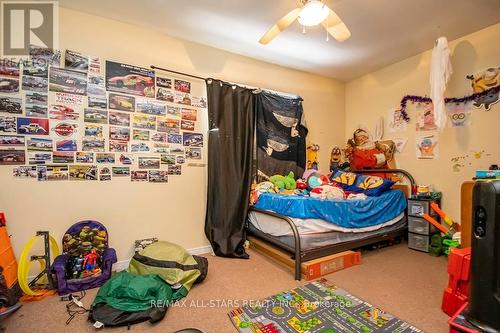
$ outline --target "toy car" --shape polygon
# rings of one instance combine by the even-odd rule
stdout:
[[[25,125],[21,125],[18,129],[19,133],[26,134],[46,134],[47,132],[45,129],[38,124],[36,123],[30,123],[32,124]]]
[[[154,83],[152,78],[150,77],[141,76],[141,75],[130,74],[125,76],[119,77],[114,77],[108,80],[108,84],[119,88],[126,87],[130,87],[138,85],[145,86],[152,86]]]

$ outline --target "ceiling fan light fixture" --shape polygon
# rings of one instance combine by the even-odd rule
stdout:
[[[311,0],[305,4],[300,13],[298,19],[299,23],[304,26],[314,26],[319,24],[327,18],[329,14],[329,9],[324,3],[319,0]]]

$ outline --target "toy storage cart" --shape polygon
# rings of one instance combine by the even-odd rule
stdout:
[[[431,203],[435,202],[439,204],[439,202],[431,199],[423,198],[408,198],[408,247],[412,249],[425,252],[429,252],[430,238],[432,235],[438,232],[436,228],[425,220],[422,215],[427,213],[439,221],[437,214],[430,207]]]

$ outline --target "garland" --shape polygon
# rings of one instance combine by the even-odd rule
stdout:
[[[455,103],[460,104],[474,101],[491,93],[500,93],[500,86],[494,87],[479,93],[475,93],[471,95],[458,98],[444,98],[445,103]],[[400,103],[400,107],[401,113],[405,121],[409,122],[410,118],[406,110],[408,101],[415,103],[428,103],[432,102],[432,98],[414,95],[407,95],[402,98]]]

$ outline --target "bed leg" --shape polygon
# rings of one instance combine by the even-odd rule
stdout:
[[[301,281],[301,259],[300,254],[296,254],[295,257],[295,280]]]

